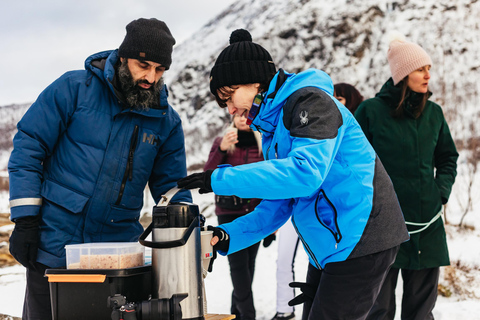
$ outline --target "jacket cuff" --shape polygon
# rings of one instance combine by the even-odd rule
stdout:
[[[19,206],[13,207],[10,209],[11,213],[10,220],[14,222],[15,222],[16,219],[29,216],[35,216],[39,215],[41,206],[31,205],[27,205],[23,206]]]

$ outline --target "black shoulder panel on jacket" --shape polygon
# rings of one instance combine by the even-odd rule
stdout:
[[[334,101],[330,97],[327,93],[318,88],[312,87],[306,87],[298,90],[288,98],[283,108],[284,112],[283,120],[286,129],[290,131],[291,136],[298,137],[320,139],[331,139],[336,137],[338,133],[338,128],[344,123],[340,112]]]

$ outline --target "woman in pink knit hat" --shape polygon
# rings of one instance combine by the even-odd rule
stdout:
[[[383,86],[376,96],[361,103],[356,112],[355,116],[385,167],[393,183],[410,235],[410,240],[402,244],[395,262],[385,280],[379,295],[367,319],[395,319],[395,290],[400,269],[403,281],[403,291],[401,319],[434,319],[432,312],[436,301],[439,276],[439,267],[450,264],[442,215],[442,205],[447,203],[456,174],[456,163],[458,156],[452,137],[440,106],[429,100],[432,94],[429,90],[430,72],[432,65],[431,57],[418,45],[407,41],[402,37],[397,36],[391,40],[387,56],[392,76]]]

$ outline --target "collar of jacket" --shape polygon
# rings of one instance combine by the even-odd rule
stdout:
[[[393,84],[393,79],[389,78],[386,83],[382,86],[381,90],[375,96],[384,100],[390,108],[394,109],[396,108],[401,97],[401,89],[399,85],[395,86]],[[403,104],[403,107],[407,116],[411,118],[415,118],[413,112],[413,107],[421,103],[424,94],[410,91],[410,93],[406,98]],[[430,99],[432,94],[429,90],[428,94]]]
[[[93,76],[97,77],[108,86],[119,102],[120,104],[124,100],[123,95],[114,85],[116,81],[116,76],[117,64],[119,60],[118,49],[116,50],[112,50],[99,52],[88,57],[85,62],[85,69],[91,72],[91,76],[87,80],[87,86],[89,85]],[[164,116],[169,106],[168,103],[168,89],[166,85],[164,85],[160,93],[160,106],[158,107],[140,111],[136,110],[124,110],[121,112],[131,112],[148,116],[158,117],[160,116]]]
[[[306,87],[316,87],[333,96],[333,84],[331,78],[323,71],[316,69],[309,69],[297,74],[285,72],[282,68],[279,70],[270,83],[258,115],[253,121],[253,125],[255,129],[265,134],[273,133],[278,123],[282,108],[289,96],[299,89]]]

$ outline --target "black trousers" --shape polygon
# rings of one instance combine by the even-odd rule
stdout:
[[[249,247],[227,256],[228,257],[233,288],[232,296],[231,313],[236,315],[236,319],[245,320],[254,320],[256,315],[253,296],[252,286],[255,268],[255,262],[260,243],[257,243]],[[218,218],[219,224],[222,224],[230,222],[240,216],[234,215],[220,215]]]
[[[401,269],[401,273],[403,281],[403,290],[401,316],[401,320],[430,320],[434,319],[432,311],[436,303],[440,268],[428,268],[430,269],[415,270]],[[367,319],[370,320],[393,320],[395,315],[396,305],[395,291],[400,268],[392,268],[388,274],[378,297]]]
[[[36,263],[36,268],[27,268],[26,275],[26,287],[22,319],[25,320],[48,320],[52,319],[52,313],[50,296],[48,279],[44,275],[45,271],[48,267],[40,263]]]
[[[356,320],[365,319],[374,303],[381,288],[384,280],[389,270],[395,259],[399,246],[377,253],[345,261],[326,264],[324,270],[319,270],[310,264],[308,268],[307,277],[307,283],[317,286],[317,291],[313,301],[308,301],[304,303],[303,315],[302,320]]]

